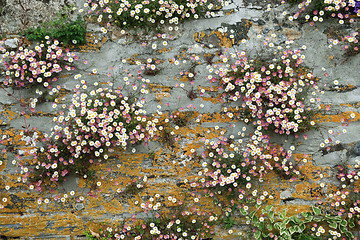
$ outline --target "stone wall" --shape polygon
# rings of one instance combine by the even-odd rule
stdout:
[[[265,189],[273,198],[267,201],[281,209],[286,209],[292,214],[310,209],[314,203],[329,200],[329,194],[342,188],[335,176],[337,172],[335,166],[341,164],[353,166],[359,158],[358,142],[360,138],[359,111],[360,98],[359,77],[360,56],[346,57],[341,45],[333,45],[330,40],[349,34],[359,26],[358,19],[351,25],[340,25],[334,20],[319,22],[314,26],[289,20],[285,12],[295,11],[297,6],[282,5],[276,1],[233,0],[213,17],[185,22],[179,26],[179,31],[166,32],[164,40],[149,32],[139,30],[124,34],[114,26],[104,34],[96,23],[87,23],[87,45],[74,49],[81,60],[75,62],[76,70],[60,76],[58,83],[68,94],[78,82],[73,76],[81,73],[88,83],[114,81],[114,85],[124,85],[122,79],[130,73],[136,77],[140,67],[134,63],[151,58],[159,59],[159,74],[148,77],[150,94],[146,95],[146,109],[148,114],[163,112],[161,120],[169,117],[171,111],[195,112],[185,125],[172,130],[176,138],[170,147],[163,138],[150,142],[148,146],[136,145],[136,152],[113,152],[108,161],[92,167],[97,172],[94,180],[72,176],[52,192],[36,192],[17,179],[23,174],[17,156],[25,155],[26,143],[37,134],[50,133],[53,124],[50,120],[60,112],[49,99],[36,105],[36,114],[26,113],[24,118],[20,112],[25,110],[15,98],[22,99],[26,103],[36,96],[33,89],[4,89],[14,96],[8,95],[2,88],[0,96],[2,144],[0,148],[3,152],[0,164],[0,237],[11,238],[48,239],[52,238],[69,239],[84,238],[84,230],[98,231],[97,222],[115,222],[135,215],[140,218],[147,216],[135,202],[160,193],[182,199],[181,192],[189,188],[189,183],[196,178],[202,162],[196,158],[205,148],[203,139],[216,139],[221,133],[225,136],[236,135],[244,125],[248,128],[246,135],[254,131],[251,126],[224,116],[224,108],[232,106],[218,99],[222,91],[217,92],[218,84],[207,81],[209,57],[213,63],[220,62],[221,52],[245,49],[252,56],[265,51],[272,51],[262,45],[265,38],[277,45],[293,39],[292,48],[300,48],[305,44],[306,65],[313,69],[314,75],[321,79],[318,85],[321,109],[316,119],[319,127],[297,137],[274,135],[272,139],[287,149],[292,145],[296,146],[292,161],[297,162],[304,177],[291,181],[282,179],[273,173],[269,174],[260,185],[260,189]],[[27,3],[29,26],[35,26],[53,16],[62,6],[72,4],[65,0],[31,1]],[[2,32],[15,37],[21,26],[18,20],[23,19],[24,13],[15,0],[0,2],[1,15],[0,20]],[[147,180],[146,188],[133,195],[118,195],[118,189],[123,190],[128,183],[145,176]],[[215,239],[238,239],[219,226]],[[32,129],[30,137],[22,132],[25,119]],[[179,74],[191,70],[196,74],[192,80]],[[203,197],[203,205],[208,205],[217,210],[209,198]],[[328,145],[338,146],[328,150],[323,150]],[[177,66],[173,62],[174,57],[180,62]],[[241,227],[234,226],[234,231],[240,231]],[[330,138],[332,143],[322,145]],[[70,94],[62,101],[69,100]],[[114,77],[109,79],[108,72]],[[190,57],[196,57],[194,62]],[[188,97],[191,90],[193,95]]]

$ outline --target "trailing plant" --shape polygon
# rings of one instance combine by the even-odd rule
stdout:
[[[185,20],[186,19],[197,19],[206,14],[210,15],[210,11],[216,8],[214,4],[204,0],[188,1],[190,0],[177,0],[169,2],[161,0],[151,1],[139,1],[121,2],[114,0],[93,0],[83,5],[86,7],[90,7],[89,13],[94,16],[97,22],[115,24],[123,29],[141,27],[158,28],[163,25],[176,25]]]
[[[305,56],[301,54],[301,50],[293,50],[286,49],[279,56],[269,63],[263,59],[249,60],[245,51],[239,52],[230,56],[222,55],[223,63],[233,58],[234,62],[229,69],[223,69],[218,72],[220,85],[224,90],[223,96],[227,99],[235,102],[239,101],[245,114],[238,114],[247,116],[243,120],[247,122],[251,121],[262,129],[281,134],[289,135],[294,133],[307,131],[314,128],[315,123],[312,119],[316,111],[309,105],[315,101],[315,99],[310,99],[310,104],[306,101],[307,93],[311,88],[316,88],[317,80],[308,68],[301,66],[304,62]]]
[[[54,128],[52,134],[46,139],[50,144],[46,147],[41,147],[36,153],[34,161],[36,167],[34,170],[32,179],[39,191],[45,183],[49,184],[64,180],[65,176],[71,173],[76,173],[82,176],[87,175],[90,165],[97,162],[108,159],[108,154],[116,148],[123,150],[127,149],[129,144],[135,144],[141,142],[147,142],[153,135],[155,130],[155,124],[146,118],[145,111],[141,109],[145,101],[136,99],[130,99],[122,94],[119,89],[100,88],[87,92],[83,90],[87,87],[83,79],[83,86],[75,88],[73,97],[67,113],[61,111],[60,116],[53,118],[57,124]]]
[[[254,228],[254,235],[255,239],[277,239],[290,240],[321,239],[332,236],[353,238],[352,234],[349,230],[347,221],[339,216],[334,216],[326,214],[323,214],[319,208],[313,206],[311,211],[287,217],[286,210],[279,212],[274,211],[273,206],[269,205],[261,210],[261,214],[259,214],[259,206],[257,206],[258,209],[251,212],[246,216],[248,221]],[[245,210],[241,211],[245,215],[247,214]]]
[[[234,144],[227,140],[211,141],[206,141],[207,146],[207,150],[203,152],[202,157],[203,158],[202,169],[198,173],[206,178],[202,185],[211,189],[216,193],[242,199],[244,196],[239,197],[239,193],[252,189],[252,183],[261,181],[267,173],[274,171],[284,179],[288,179],[300,176],[300,173],[294,165],[288,161],[292,155],[282,147],[268,142],[268,136],[262,134],[262,141],[259,143],[252,142],[248,143],[246,148]]]
[[[349,56],[353,56],[357,55],[360,51],[360,40],[359,31],[360,29],[359,29],[351,35],[347,36],[346,35],[343,39],[344,42],[348,42],[349,44],[344,46],[345,54],[345,55]]]
[[[157,193],[155,197],[151,197],[146,203],[141,204],[142,208],[153,211],[152,212],[155,216],[148,219],[137,219],[133,218],[116,225],[106,224],[101,224],[96,234],[98,238],[104,237],[110,239],[142,239],[146,240],[151,239],[155,240],[160,239],[182,239],[186,240],[195,239],[205,239],[213,236],[214,232],[213,227],[217,219],[216,215],[210,212],[207,213],[203,212],[196,206],[189,207],[183,202],[171,196],[162,200],[160,195]],[[90,235],[88,239],[92,239]]]
[[[46,88],[51,88],[51,83],[57,81],[57,76],[66,69],[67,71],[74,70],[74,66],[72,66],[73,61],[77,60],[78,58],[75,53],[71,53],[68,49],[63,50],[63,49],[59,47],[59,41],[55,40],[55,41],[46,40],[45,42],[38,45],[33,48],[19,47],[18,52],[10,51],[6,51],[6,49],[2,49],[4,56],[3,63],[5,68],[2,73],[5,77],[5,79],[2,83],[6,86],[29,87],[33,85],[38,86],[42,86]],[[44,38],[48,39],[50,38],[46,37]]]
[[[360,201],[360,195],[359,180],[360,176],[359,165],[357,164],[351,169],[344,164],[336,166],[337,170],[336,177],[340,182],[341,186],[341,190],[337,191],[333,193],[329,194],[330,202],[330,209],[326,209],[334,214],[336,214],[347,219],[350,228],[354,230],[358,229],[360,226],[360,207],[359,209]]]
[[[360,16],[359,6],[360,7],[359,3],[356,1],[345,1],[323,0],[314,0],[310,1],[294,0],[289,0],[287,1],[293,5],[298,4],[299,11],[289,18],[291,20],[295,19],[299,19],[300,15],[304,13],[306,14],[302,21],[309,22],[312,26],[316,21],[321,22],[325,19],[332,18],[337,18],[339,23],[339,24],[343,24],[347,22],[353,23],[355,18]]]

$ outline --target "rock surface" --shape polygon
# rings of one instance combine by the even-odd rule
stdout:
[[[75,63],[76,70],[61,77],[57,83],[69,92],[80,82],[74,79],[74,74],[80,74],[89,84],[111,82],[115,85],[125,85],[123,79],[130,75],[150,80],[150,94],[145,96],[147,114],[161,113],[165,115],[173,111],[196,112],[196,116],[187,120],[184,127],[175,128],[168,134],[175,137],[145,145],[136,146],[136,152],[114,153],[107,162],[92,167],[99,173],[94,181],[73,176],[53,192],[39,193],[22,185],[16,174],[24,170],[18,164],[17,155],[25,156],[24,143],[36,143],[38,136],[33,133],[28,136],[20,135],[20,131],[26,127],[24,121],[38,131],[49,134],[54,124],[51,120],[61,110],[53,108],[53,104],[50,100],[37,104],[38,115],[32,114],[21,106],[17,100],[0,89],[1,119],[0,129],[2,141],[1,150],[7,149],[6,157],[0,166],[0,220],[0,236],[13,237],[66,238],[81,236],[91,222],[116,221],[132,216],[135,209],[140,211],[134,202],[146,197],[140,192],[134,198],[118,194],[117,189],[124,190],[129,182],[139,177],[147,176],[151,187],[144,191],[150,195],[160,192],[177,196],[188,177],[197,177],[198,159],[204,149],[203,139],[215,141],[222,131],[226,137],[246,141],[250,140],[248,134],[255,130],[252,126],[220,115],[229,104],[224,103],[217,85],[208,80],[209,65],[219,63],[223,52],[246,48],[250,56],[266,53],[272,54],[273,49],[265,49],[263,42],[266,37],[269,43],[281,44],[294,39],[294,48],[304,48],[306,63],[320,79],[319,89],[323,91],[319,104],[322,108],[318,116],[319,128],[300,135],[297,139],[287,136],[274,136],[273,141],[286,148],[295,146],[294,155],[291,161],[298,163],[306,177],[294,182],[273,176],[263,181],[264,188],[276,198],[273,202],[295,214],[324,199],[329,194],[319,185],[323,183],[338,187],[334,166],[344,164],[356,165],[360,155],[359,115],[360,97],[359,78],[360,54],[349,59],[344,56],[341,45],[329,46],[329,38],[335,35],[330,31],[336,24],[332,22],[325,22],[312,26],[288,20],[284,13],[289,9],[289,5],[280,5],[278,1],[234,0],[213,18],[184,22],[177,33],[169,31],[163,36],[140,30],[124,34],[115,27],[107,33],[102,33],[100,25],[88,24],[87,29],[97,41],[87,44],[82,51],[76,53],[81,59]],[[80,8],[83,1],[51,0],[45,1],[35,0],[27,4],[29,26],[35,26],[49,19],[64,6],[74,3]],[[18,33],[22,26],[17,19],[24,19],[24,14],[16,0],[7,0],[5,4],[0,0],[0,24],[2,31],[10,35]],[[146,76],[140,66],[145,64],[149,58],[158,59],[159,74]],[[16,90],[6,88],[13,96],[28,99],[36,97],[34,89]],[[221,228],[216,239],[238,239]],[[6,47],[16,48],[16,37],[5,41]],[[248,229],[234,227],[234,232],[240,235]],[[187,78],[183,72],[190,72],[195,76]],[[70,100],[70,93],[58,105]],[[238,131],[246,133],[246,137],[242,138]],[[351,113],[357,113],[353,119],[349,117]],[[4,186],[10,186],[10,191],[4,190]],[[131,90],[123,90],[127,94],[132,94]],[[137,213],[140,218],[147,214]],[[268,10],[268,3],[273,7]]]

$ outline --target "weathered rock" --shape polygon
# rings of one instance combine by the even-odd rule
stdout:
[[[291,197],[292,195],[291,191],[287,190],[283,191],[280,193],[280,198],[283,199],[287,199]]]
[[[10,39],[6,39],[4,43],[5,47],[11,48],[15,49],[13,48],[17,48],[20,41],[18,38],[14,38]]]
[[[360,156],[360,141],[356,143],[353,149],[353,151],[356,156]]]
[[[83,203],[76,203],[75,205],[75,209],[79,211],[83,210],[85,207]]]

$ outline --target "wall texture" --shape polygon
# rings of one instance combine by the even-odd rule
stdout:
[[[349,34],[359,26],[358,22],[341,26],[334,20],[319,22],[314,26],[289,20],[285,12],[295,11],[296,7],[268,1],[233,0],[212,18],[202,19],[181,24],[178,31],[166,32],[165,39],[141,30],[124,34],[118,29],[112,26],[106,34],[101,31],[101,27],[93,23],[87,23],[87,44],[75,50],[81,59],[75,63],[76,71],[61,75],[58,83],[69,93],[76,84],[74,74],[83,74],[88,83],[109,81],[107,75],[111,71],[115,84],[123,84],[121,79],[130,72],[136,76],[139,67],[134,63],[151,58],[159,59],[160,74],[146,77],[150,79],[149,93],[146,97],[146,109],[149,114],[163,111],[160,121],[169,117],[171,111],[181,110],[193,113],[184,126],[174,130],[175,142],[169,147],[164,139],[153,141],[147,146],[142,145],[136,146],[136,153],[115,151],[107,162],[93,167],[97,174],[93,181],[73,176],[52,192],[36,192],[21,182],[21,170],[17,156],[25,155],[26,143],[37,134],[50,133],[52,117],[57,115],[59,110],[52,107],[54,103],[47,101],[36,105],[37,115],[28,113],[24,116],[28,125],[35,128],[30,137],[22,133],[24,118],[21,114],[22,108],[18,101],[1,90],[0,99],[1,116],[0,129],[2,157],[0,163],[0,236],[14,238],[48,239],[52,238],[75,239],[82,237],[85,230],[97,231],[96,222],[113,222],[136,215],[140,218],[146,216],[135,202],[143,200],[160,192],[181,199],[181,191],[187,189],[190,181],[199,177],[197,172],[201,164],[197,157],[204,149],[203,139],[213,139],[222,134],[226,136],[235,135],[244,126],[248,127],[247,134],[252,131],[251,126],[235,121],[224,114],[225,103],[220,101],[216,83],[210,83],[207,79],[208,71],[207,66],[209,56],[215,64],[220,59],[221,51],[246,48],[249,54],[266,51],[261,43],[268,36],[274,44],[280,44],[290,39],[295,41],[292,46],[299,48],[305,44],[306,65],[320,78],[319,92],[321,110],[316,119],[320,129],[310,131],[296,139],[285,136],[274,136],[275,141],[285,147],[295,145],[293,161],[298,163],[304,178],[292,181],[284,180],[270,173],[259,186],[274,197],[267,201],[281,209],[286,209],[292,214],[309,209],[314,203],[328,199],[330,193],[342,188],[335,177],[337,164],[354,165],[359,158],[359,152],[354,148],[360,139],[359,111],[360,101],[359,78],[360,55],[348,58],[344,56],[341,44],[335,46],[329,39],[336,39],[343,34]],[[0,25],[3,33],[10,37],[15,36],[21,28],[20,19],[28,20],[31,27],[51,18],[62,6],[72,4],[65,0],[31,1],[24,7],[29,9],[26,19],[17,1],[7,0],[0,2]],[[129,182],[147,176],[147,186],[137,194],[118,194]],[[34,89],[16,90],[5,88],[26,103],[34,96]],[[330,151],[324,151],[323,143],[330,138],[342,146]],[[219,226],[216,239],[237,239]],[[180,75],[180,71],[188,71],[192,66],[195,73],[194,84],[188,77]],[[209,198],[203,197],[203,204],[218,211]],[[194,91],[194,96],[189,98],[189,91]],[[174,59],[179,61],[178,65],[173,64]],[[166,39],[167,45],[161,44]]]

